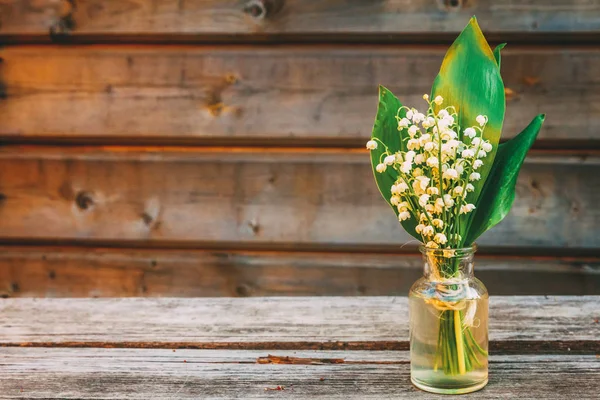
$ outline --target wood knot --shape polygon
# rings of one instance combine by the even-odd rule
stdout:
[[[141,217],[145,225],[150,226],[154,220],[154,218],[146,212],[141,213]]]
[[[457,11],[463,8],[465,1],[463,0],[438,0],[440,7],[441,8],[447,11],[451,11],[452,12]]]
[[[244,6],[243,11],[247,14],[258,20],[263,19],[269,17],[282,8],[283,4],[283,0],[248,0]]]
[[[237,295],[238,296],[242,297],[246,297],[250,296],[251,292],[251,291],[248,285],[244,284],[241,284],[237,286],[235,290]]]
[[[215,103],[210,103],[206,105],[206,107],[209,112],[212,116],[217,117],[222,113],[225,108],[225,106],[223,102],[213,102]]]
[[[145,226],[152,229],[157,229],[160,225],[159,217],[161,208],[160,202],[158,198],[152,198],[147,200],[143,211],[139,214]]]
[[[83,191],[78,193],[75,198],[75,202],[78,208],[82,210],[86,210],[90,208],[94,205],[94,201],[91,193]]]
[[[525,76],[523,79],[524,84],[528,86],[535,86],[539,84],[541,80],[539,77],[531,76]]]
[[[227,74],[226,74],[224,78],[225,83],[229,85],[232,85],[238,82],[238,78],[235,74],[231,73]]]
[[[7,86],[4,82],[0,82],[0,99],[6,99],[8,96],[8,90]]]
[[[49,34],[52,40],[56,40],[64,37],[70,34],[76,27],[76,23],[74,18],[74,14],[76,9],[76,0],[64,0],[62,4],[62,8],[59,13],[59,16],[49,29]]]
[[[504,87],[506,88],[504,89],[506,101],[512,101],[518,99],[519,95],[516,91],[508,87]]]
[[[263,0],[249,0],[245,5],[243,11],[247,14],[257,19],[263,19],[267,16],[268,12],[268,8],[267,3]]]
[[[257,235],[260,233],[261,227],[257,220],[253,219],[253,220],[248,221],[248,226],[253,234],[256,235]]]
[[[538,182],[536,180],[532,180],[530,183],[531,188],[535,190],[539,190],[540,186]]]

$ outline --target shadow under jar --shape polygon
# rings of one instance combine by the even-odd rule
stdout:
[[[488,381],[488,291],[481,281],[474,277],[474,254],[476,250],[476,245],[472,247],[459,249],[433,249],[420,247],[424,263],[424,276],[414,283],[409,292],[411,381],[416,387],[429,392],[445,394],[457,394],[473,392],[484,387]]]

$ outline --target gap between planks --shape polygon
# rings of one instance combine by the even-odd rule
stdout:
[[[76,238],[70,239],[19,237],[5,237],[0,239],[0,246],[10,249],[27,249],[44,248],[50,251],[67,248],[71,250],[97,250],[101,251],[120,250],[169,252],[182,251],[214,252],[224,255],[232,254],[238,252],[245,252],[269,254],[281,253],[318,255],[323,254],[331,254],[335,255],[346,254],[354,256],[360,254],[378,256],[412,256],[419,255],[417,246],[410,244],[400,247],[401,243],[392,245],[382,244],[368,244],[354,243],[350,244],[330,243],[311,243],[285,242],[273,243],[226,241],[157,240],[150,243],[135,239],[121,239],[117,240]],[[479,245],[477,256],[497,257],[504,259],[512,259],[527,258],[533,260],[540,260],[597,264],[600,260],[597,248],[535,247],[493,246]],[[593,267],[589,272],[593,272],[597,269]]]
[[[285,33],[270,34],[266,33],[255,33],[247,35],[209,34],[172,34],[168,33],[156,34],[70,34],[52,37],[47,34],[0,34],[0,41],[4,46],[29,45],[41,46],[72,45],[154,45],[217,46],[300,45],[313,46],[317,45],[380,46],[414,45],[447,46],[453,43],[458,33],[441,33],[437,34],[417,33],[362,33],[293,34]],[[486,32],[485,37],[492,47],[500,43],[508,42],[512,45],[520,45],[541,47],[572,46],[597,46],[600,42],[597,32],[571,32],[567,34],[554,32],[491,32]]]
[[[231,138],[207,137],[170,137],[165,134],[154,137],[150,136],[140,137],[123,135],[119,136],[66,136],[58,133],[54,135],[0,136],[0,144],[7,146],[18,146],[71,147],[101,146],[105,148],[110,146],[119,147],[125,146],[134,149],[142,147],[166,150],[186,149],[199,151],[217,149],[227,149],[246,148],[250,151],[283,151],[288,150],[301,151],[305,149],[312,151],[356,150],[364,152],[365,138],[348,138],[344,137],[336,138],[325,137],[319,138],[280,137],[260,136],[236,137],[235,146],[231,146]],[[547,155],[586,156],[597,155],[600,151],[600,140],[590,139],[551,139],[543,138],[536,141],[530,151],[530,155]],[[501,139],[502,144],[510,139]]]
[[[405,351],[409,350],[409,341],[357,341],[335,342],[203,342],[87,342],[0,342],[0,347],[12,348],[16,347],[23,348],[93,348],[116,349],[176,349],[199,350],[280,350],[284,351],[301,350],[328,351]],[[501,341],[491,340],[489,344],[490,352],[501,355],[522,354],[595,354],[600,353],[600,340],[554,341],[535,340],[517,341]]]

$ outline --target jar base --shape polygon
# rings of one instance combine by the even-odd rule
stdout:
[[[418,381],[417,379],[411,377],[411,381],[413,385],[422,390],[425,391],[438,394],[465,394],[473,392],[480,390],[487,385],[489,379],[486,379],[473,385],[467,386],[468,387],[447,388],[433,387]]]

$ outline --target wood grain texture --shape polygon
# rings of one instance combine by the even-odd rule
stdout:
[[[0,296],[13,297],[89,297],[160,296],[179,297],[246,296],[377,295],[406,295],[410,287],[422,274],[421,256],[414,254],[377,254],[235,251],[217,251],[71,248],[49,247],[6,247],[0,247]],[[593,258],[572,258],[489,256],[477,254],[477,277],[484,281],[492,295],[538,294],[573,295],[589,294],[600,295],[600,260]]]
[[[140,298],[106,299],[5,299],[0,301],[0,310],[3,320],[0,330],[0,344],[14,346],[165,347],[277,349],[328,348],[376,348],[378,342],[383,349],[406,348],[408,337],[408,311],[406,297],[276,297],[267,298],[144,299]],[[590,353],[600,351],[599,334],[600,299],[596,296],[492,296],[490,300],[490,338],[493,350],[501,352],[517,349],[522,353],[528,351],[564,352],[568,351]]]
[[[339,150],[305,149],[287,150],[232,148],[227,149],[87,147],[4,146],[0,150],[0,239],[22,238],[73,241],[143,241],[147,245],[160,242],[215,243],[244,243],[265,246],[337,246],[376,245],[394,248],[410,240],[378,192],[372,177],[366,150]],[[479,242],[483,246],[600,248],[600,212],[598,208],[600,180],[598,157],[553,156],[540,154],[529,158],[520,174],[517,190],[517,199],[509,216],[494,229],[485,234]]]
[[[259,364],[256,359],[268,353],[259,351],[176,350],[88,349],[64,349],[0,348],[0,359],[3,369],[0,379],[0,398],[67,398],[188,399],[207,398],[216,399],[249,398],[334,399],[432,399],[431,395],[416,389],[410,384],[409,357],[406,351],[390,352],[340,351],[314,352],[310,351],[276,352],[283,356],[344,359],[344,363],[315,365]],[[503,399],[517,397],[521,399],[597,399],[597,381],[600,375],[600,362],[595,355],[491,355],[490,360],[490,381],[486,388],[474,396],[479,399]],[[285,390],[269,390],[280,386]]]
[[[71,15],[74,22],[73,34],[144,34],[165,33],[198,34],[319,33],[428,33],[459,32],[471,15],[476,14],[485,30],[492,32],[566,32],[596,31],[600,29],[600,6],[595,0],[547,0],[543,2],[531,0],[516,2],[509,0],[461,0],[457,1],[433,0],[387,0],[359,2],[347,0],[319,1],[293,0],[240,1],[234,0],[190,0],[186,1],[166,0],[150,2],[143,0],[112,1],[98,0],[77,0],[74,8],[66,1],[3,0],[0,10],[1,22],[0,33],[5,35],[32,34],[45,35],[61,16]]]
[[[228,145],[239,145],[239,140],[254,141],[272,145],[282,141],[325,141],[363,146],[370,134],[377,104],[377,84],[383,84],[396,93],[405,104],[423,107],[422,94],[429,91],[446,49],[441,47],[384,47],[315,46],[252,47],[120,46],[56,47],[22,46],[1,49],[0,79],[4,99],[0,99],[0,136],[7,138],[103,138],[105,143],[113,140],[153,138],[168,144],[185,139],[187,143],[203,143],[211,140]],[[509,48],[503,54],[503,77],[508,90],[508,106],[503,138],[513,137],[540,112],[548,115],[539,140],[562,140],[571,148],[573,141],[600,140],[600,82],[594,72],[600,68],[600,51],[596,48]]]

